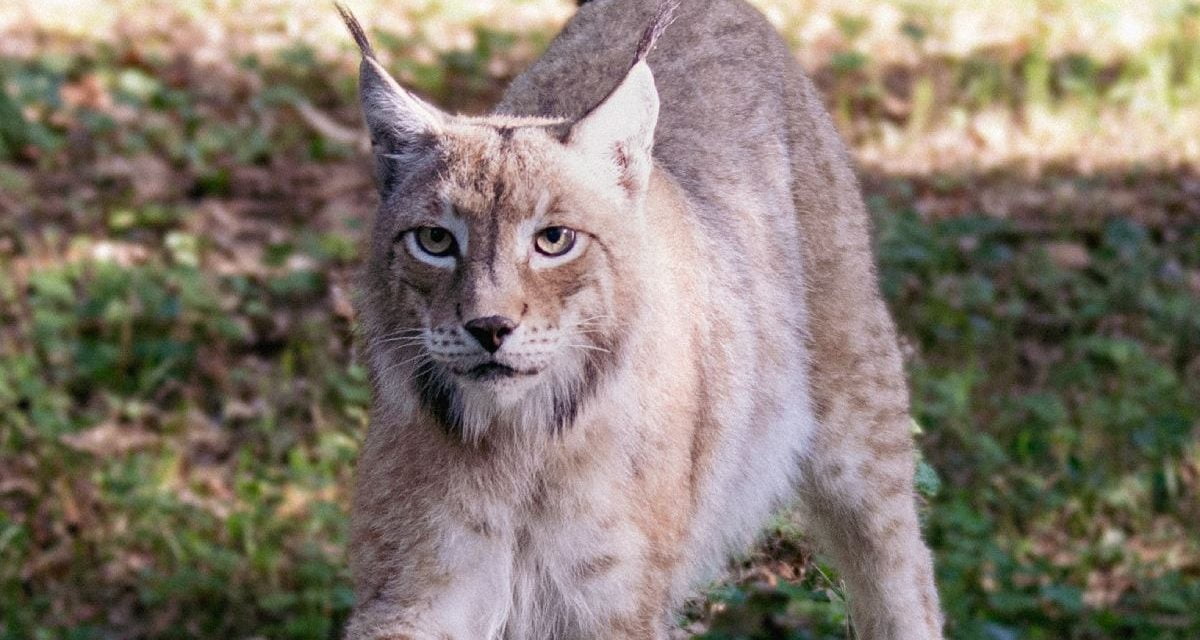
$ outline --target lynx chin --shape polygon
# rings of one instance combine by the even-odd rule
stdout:
[[[359,462],[350,547],[357,602],[346,633],[351,640],[665,640],[672,636],[677,606],[753,543],[773,511],[794,507],[845,578],[856,637],[877,640],[940,639],[942,618],[916,511],[908,398],[895,330],[878,290],[865,209],[847,153],[815,91],[767,20],[743,0],[596,0],[584,3],[541,59],[515,81],[489,116],[447,115],[399,86],[378,62],[361,26],[339,7],[362,53],[360,99],[372,142],[380,197],[358,301],[364,350],[373,387],[372,421]]]

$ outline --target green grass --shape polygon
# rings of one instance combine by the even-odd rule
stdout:
[[[0,638],[335,637],[351,603],[344,551],[348,490],[369,401],[365,373],[356,360],[348,285],[372,202],[368,169],[345,131],[357,132],[351,50],[302,33],[273,48],[242,47],[238,29],[223,64],[205,66],[163,33],[119,39],[57,31],[45,24],[49,45],[0,59]],[[1146,124],[1182,122],[1200,106],[1200,15],[1194,2],[1164,2],[1144,47],[1065,46],[1059,26],[1082,21],[1109,33],[1111,5],[1036,4],[1044,18],[1015,43],[950,53],[948,13],[931,4],[900,4],[896,36],[919,52],[909,63],[880,45],[873,11],[827,16],[838,39],[822,59],[804,27],[819,9],[763,1],[809,60],[844,130],[861,151],[891,136],[908,137],[890,160],[864,168],[883,286],[904,336],[923,457],[917,484],[952,638],[1192,638],[1200,636],[1200,211],[1196,166],[1170,163],[1187,135]],[[685,623],[708,640],[846,637],[845,597],[836,573],[805,546],[802,524],[780,518],[763,545],[687,611]],[[1075,156],[1063,168],[888,172],[935,133],[987,110],[1001,110],[1018,123],[1048,114],[1118,114],[1137,138],[1160,142],[1162,165],[1138,158],[1089,173]],[[458,4],[410,3],[422,29],[385,25],[374,35],[394,70],[426,95],[467,111],[488,103],[511,72],[545,43],[547,32],[475,18]],[[471,34],[457,46],[437,42],[438,26]],[[1085,127],[1062,132],[1063,150],[1090,135]],[[309,106],[335,124],[325,128],[296,106]]]
[[[1186,371],[1200,353],[1200,301],[1177,267],[1196,263],[1200,228],[1193,221],[1180,242],[1156,241],[1151,230],[1127,219],[1109,220],[1086,244],[1091,263],[1081,270],[1054,267],[1040,243],[993,219],[965,218],[928,225],[903,212],[880,219],[884,284],[906,334],[916,342],[920,354],[910,365],[918,418],[929,433],[923,446],[945,480],[928,513],[928,537],[938,552],[940,585],[958,638],[1194,637],[1200,627],[1195,538],[1185,538],[1198,506],[1194,481],[1182,467],[1196,461],[1195,427],[1200,419],[1200,381]],[[1095,581],[1119,573],[1134,583],[1114,601],[1088,606],[1084,597]],[[1180,566],[1139,557],[1134,541],[1150,555],[1170,549],[1193,558]]]

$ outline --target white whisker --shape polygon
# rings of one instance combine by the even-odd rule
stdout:
[[[606,353],[611,353],[610,350],[599,347],[593,345],[575,344],[571,343],[567,343],[562,346],[569,348],[574,348],[584,350],[591,350],[600,351]]]

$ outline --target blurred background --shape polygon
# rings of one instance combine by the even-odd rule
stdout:
[[[344,548],[348,489],[369,401],[364,371],[355,358],[351,276],[375,201],[355,95],[357,54],[330,4],[301,0],[9,0],[0,5],[0,638],[335,638],[351,603]],[[904,336],[922,457],[918,477],[926,536],[934,549],[950,638],[987,639],[1200,638],[1200,4],[1195,0],[756,0],[817,81],[856,156],[875,225],[882,284]],[[451,110],[479,112],[538,54],[575,8],[568,0],[354,0],[385,64],[403,83]],[[781,515],[762,546],[688,607],[685,627],[700,638],[845,638],[848,629],[837,573],[809,551],[800,525]]]

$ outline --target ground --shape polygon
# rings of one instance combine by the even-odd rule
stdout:
[[[355,350],[352,276],[374,200],[354,95],[356,55],[332,8],[298,0],[75,3],[18,1],[0,9],[0,638],[335,638],[351,602],[344,550],[348,488],[370,398]],[[1200,637],[1200,283],[1200,5],[1191,1],[1119,2],[1115,0],[864,2],[758,0],[820,84],[856,156],[874,222],[882,285],[903,333],[921,455],[917,487],[952,637],[989,639]],[[450,109],[477,113],[540,51],[574,6],[552,0],[400,0],[354,3],[389,68],[409,86]],[[688,608],[684,626],[700,638],[843,638],[848,629],[838,576],[805,543],[802,524],[781,513],[762,545]]]

